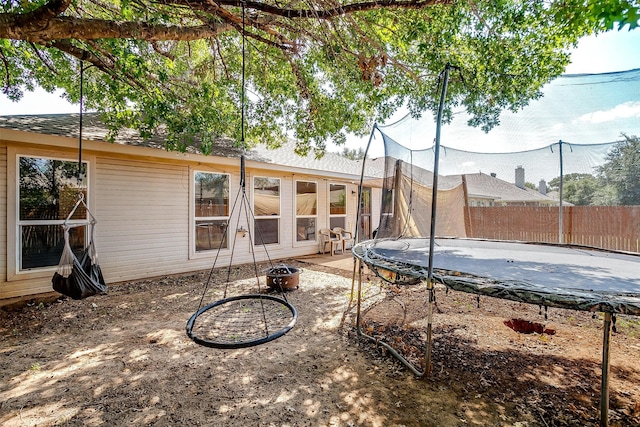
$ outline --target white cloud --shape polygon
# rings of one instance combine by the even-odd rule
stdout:
[[[620,104],[609,110],[603,111],[597,111],[585,114],[579,117],[576,121],[585,123],[600,123],[609,122],[621,119],[627,119],[636,117],[640,118],[640,102],[636,101],[629,101],[624,103]]]

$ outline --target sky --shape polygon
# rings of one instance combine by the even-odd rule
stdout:
[[[635,69],[640,69],[640,29],[630,31],[624,29],[620,31],[611,31],[595,36],[588,37],[581,40],[576,48],[571,51],[571,63],[566,70],[566,74],[583,74],[602,73]],[[26,114],[78,113],[79,108],[77,104],[71,104],[60,97],[60,92],[54,93],[48,93],[43,90],[39,89],[34,92],[27,92],[19,103],[15,103],[7,99],[4,95],[0,94],[0,115]],[[350,148],[366,147],[368,136],[364,138],[349,138],[346,145]],[[337,147],[328,147],[332,151],[342,151]],[[400,113],[392,121],[399,119],[404,114]]]
[[[561,139],[566,142],[579,143],[594,143],[615,141],[627,123],[640,123],[640,90],[637,83],[630,89],[622,82],[596,86],[599,94],[589,93],[590,89],[585,90],[590,99],[571,105],[563,105],[564,101],[572,98],[576,91],[588,87],[586,81],[594,78],[574,76],[584,74],[597,74],[640,69],[640,30],[613,31],[582,39],[576,48],[571,51],[571,63],[565,71],[565,76],[575,75],[571,78],[556,79],[544,88],[545,95],[542,99],[535,101],[516,115],[506,112],[501,115],[501,126],[486,134],[477,128],[466,126],[467,115],[463,112],[456,112],[452,125],[443,125],[441,135],[441,145],[462,150],[482,152],[512,152],[544,147]],[[401,120],[407,113],[398,111],[386,124],[378,123],[384,132],[398,142],[412,149],[425,149],[433,146],[435,135],[435,114],[427,113],[419,120]],[[382,156],[384,148],[376,131],[368,153],[373,157]],[[350,148],[366,148],[369,139],[369,135],[361,138],[349,137],[346,144]],[[524,133],[522,127],[531,129],[538,120],[540,111],[547,111],[546,122],[538,124],[534,132]],[[616,86],[617,97],[611,96],[612,86]],[[615,115],[625,123],[609,120]],[[638,126],[634,125],[632,134],[636,134]],[[329,149],[340,152],[342,148]],[[570,127],[572,132],[566,132]]]

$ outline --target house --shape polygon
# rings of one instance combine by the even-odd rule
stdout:
[[[449,190],[465,182],[467,202],[469,206],[555,206],[559,204],[558,199],[528,188],[524,184],[524,171],[520,166],[516,171],[516,184],[497,178],[495,174],[475,173],[444,175],[439,175],[437,187],[441,190]],[[432,187],[432,171],[413,165],[412,170],[413,179],[421,180],[423,185]],[[375,170],[385,170],[385,158],[379,158],[371,161],[372,165],[370,171],[373,175],[381,173]]]
[[[112,143],[105,140],[106,130],[94,113],[83,115],[82,163],[86,169],[87,205],[98,221],[95,231],[100,266],[108,283],[209,269],[220,250],[216,265],[238,264],[269,259],[275,260],[318,253],[318,229],[340,226],[353,232],[356,226],[358,188],[362,164],[331,152],[319,160],[311,155],[303,158],[294,154],[291,145],[274,151],[260,147],[245,152],[222,144],[209,157],[195,152],[172,152],[164,150],[162,139],[142,140],[135,132],[125,131]],[[0,216],[6,227],[0,239],[0,301],[51,292],[51,278],[57,267],[63,242],[61,225],[78,197],[75,178],[79,159],[79,114],[0,117]],[[380,188],[366,188],[368,232],[380,215],[371,206],[379,205]],[[82,247],[88,238],[87,230],[70,235],[73,246]],[[240,157],[244,154],[246,160],[245,191],[240,188]]]
[[[490,175],[479,172],[479,173],[464,174],[466,180],[468,195],[468,202],[470,206],[556,206],[559,204],[558,200],[551,197],[538,191],[518,186]]]
[[[221,141],[207,157],[194,151],[180,152],[166,151],[161,137],[144,140],[131,130],[121,132],[115,142],[106,142],[106,130],[96,114],[84,114],[82,162],[86,170],[87,205],[99,221],[94,235],[103,274],[109,283],[208,269],[217,257],[217,265],[238,264],[269,259],[274,260],[314,254],[319,250],[318,230],[326,228],[342,227],[352,232],[356,229],[358,192],[362,163],[328,152],[321,158],[296,156],[291,143],[273,151],[260,146],[245,152]],[[7,226],[0,240],[0,301],[51,292],[51,276],[56,271],[63,245],[62,224],[78,198],[76,175],[79,159],[79,114],[0,116],[1,215]],[[556,200],[485,174],[465,174],[468,205],[475,206],[518,205],[558,205]],[[367,161],[358,236],[363,240],[371,237],[381,218],[381,202],[384,196],[383,184],[384,159]],[[69,236],[73,247],[81,248],[89,237],[88,226]],[[441,176],[439,189],[453,188],[461,182],[462,176]],[[240,156],[246,159],[245,190],[241,189]],[[430,185],[431,175],[425,169],[423,185]]]

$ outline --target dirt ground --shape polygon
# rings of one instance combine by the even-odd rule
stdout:
[[[598,425],[602,350],[602,319],[598,314],[551,309],[546,313],[537,307],[446,291],[439,287],[433,321],[432,372],[425,378],[418,378],[383,347],[357,334],[355,327],[356,306],[350,299],[351,274],[291,260],[287,264],[301,268],[300,288],[286,293],[287,300],[298,310],[298,322],[287,335],[259,346],[232,350],[212,349],[195,344],[185,333],[186,322],[197,309],[201,296],[207,302],[215,302],[215,283],[203,294],[208,272],[110,285],[109,294],[78,301],[63,298],[48,302],[32,301],[27,305],[0,308],[0,426],[121,426],[126,425],[193,426],[584,426]],[[389,343],[420,369],[426,334],[427,298],[422,285],[396,287],[380,286],[376,278],[365,275],[362,288],[362,332]],[[619,316],[611,342],[610,419],[611,426],[640,426],[640,329],[637,319]],[[517,318],[542,324],[547,332],[530,334],[518,333],[504,324]],[[234,292],[254,293],[255,284],[248,286],[230,286]],[[253,269],[236,269],[238,280]]]

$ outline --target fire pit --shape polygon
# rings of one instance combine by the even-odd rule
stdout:
[[[299,287],[299,278],[300,270],[297,268],[283,265],[268,269],[266,274],[267,280],[267,286],[272,289],[280,290],[281,289],[285,290],[296,289]]]

